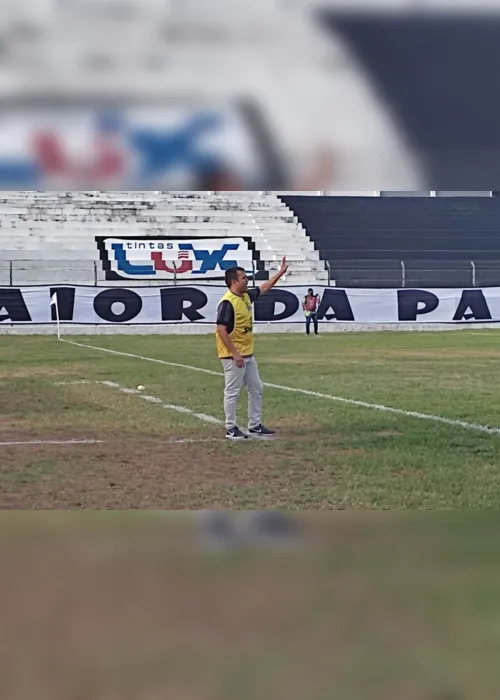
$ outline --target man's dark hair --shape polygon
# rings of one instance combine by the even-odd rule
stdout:
[[[225,281],[228,288],[230,289],[233,282],[238,280],[238,272],[245,272],[244,268],[240,267],[230,267],[225,272]]]
[[[312,288],[309,288],[308,291],[308,293],[314,293]]]

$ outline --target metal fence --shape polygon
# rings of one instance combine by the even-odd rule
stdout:
[[[444,260],[369,260],[357,259],[325,263],[328,274],[328,285],[335,285],[339,287],[390,288],[433,287],[473,287],[500,286],[500,260],[476,261]],[[64,285],[112,286],[114,285],[141,286],[176,285],[194,284],[193,278],[179,278],[175,274],[172,279],[152,280],[124,280],[110,281],[106,279],[106,275],[101,262],[89,260],[34,260],[0,261],[0,286]],[[203,277],[203,283],[220,284],[223,279]],[[253,280],[258,283],[260,275],[254,262],[253,267]],[[293,285],[293,262],[291,274],[287,281]]]
[[[0,261],[0,286],[11,286],[16,287],[42,285],[65,285],[105,286],[122,285],[133,286],[184,285],[202,282],[212,284],[220,284],[225,281],[220,276],[216,278],[203,277],[203,280],[192,278],[178,277],[175,272],[170,279],[153,280],[127,279],[113,281],[107,280],[102,262],[90,260],[61,260],[28,260]],[[259,281],[261,270],[257,269],[257,264],[252,262],[252,279]]]
[[[338,287],[393,288],[437,287],[444,288],[459,288],[495,286],[500,286],[500,260],[475,261],[451,260],[372,260],[356,259],[358,260],[344,260],[331,265],[331,275]]]

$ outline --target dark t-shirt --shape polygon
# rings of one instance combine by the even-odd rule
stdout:
[[[234,329],[235,320],[234,315],[234,308],[230,301],[224,300],[219,304],[216,323],[218,325],[226,326],[228,334],[231,334]],[[259,298],[261,291],[259,287],[252,288],[247,292],[252,304]]]

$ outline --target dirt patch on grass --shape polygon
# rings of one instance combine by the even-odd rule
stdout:
[[[26,419],[7,416],[0,416],[0,433],[1,439],[5,439],[5,434],[9,434],[13,429],[17,429],[21,427],[25,427],[29,429],[31,427],[31,423]]]
[[[449,365],[450,361],[463,359],[494,360],[498,360],[499,354],[495,350],[477,349],[459,349],[447,347],[446,349],[442,348],[434,350],[401,348],[380,350],[377,354],[377,358],[391,358],[403,360],[408,358],[426,360],[438,360],[442,362],[444,359]]]
[[[216,442],[175,444],[171,435],[163,440],[156,437],[129,439],[116,435],[99,445],[24,445],[3,448],[0,466],[0,508],[155,508],[168,509],[179,507],[178,496],[207,484],[213,487],[230,487],[250,485],[265,479],[265,471],[271,456],[266,457],[266,466],[255,454],[255,444],[242,446]],[[81,439],[81,433],[57,437],[44,435],[41,439]],[[37,439],[33,434],[23,439]]]
[[[57,364],[49,366],[40,366],[18,367],[10,369],[3,368],[2,373],[2,379],[7,381],[17,379],[29,381],[30,378],[49,378],[72,377],[76,379],[86,378],[89,370],[88,365],[73,365],[65,364]]]
[[[126,437],[119,433],[104,436],[94,433],[52,431],[48,434],[44,432],[15,430],[1,436],[1,441],[62,440],[104,439],[103,444],[27,444],[2,447],[0,462],[0,508],[9,509],[97,508],[114,509],[180,509],[196,507],[232,507],[228,494],[237,490],[251,490],[256,494],[261,489],[279,492],[284,486],[288,488],[288,478],[295,473],[298,486],[306,475],[305,465],[313,450],[318,450],[330,460],[342,462],[346,458],[365,454],[363,449],[343,449],[334,443],[309,436],[283,435],[276,441],[250,441],[243,443],[228,443],[215,434],[205,442],[174,442],[186,439],[185,435]],[[201,503],[201,492],[214,494],[212,502]],[[283,468],[284,459],[289,466]],[[318,473],[314,479],[322,480]]]
[[[12,421],[29,420],[33,422],[44,422],[48,418],[56,425],[62,416],[77,407],[81,413],[84,409],[90,414],[97,410],[96,404],[91,400],[84,401],[81,399],[77,402],[72,398],[66,396],[61,392],[61,388],[52,383],[41,380],[16,380],[0,385],[0,405],[4,407],[2,417],[4,421]]]
[[[272,427],[278,431],[280,435],[286,434],[291,437],[294,435],[314,435],[318,427],[318,421],[313,419],[305,413],[296,413],[292,414],[288,413],[284,416],[274,421]]]
[[[13,420],[0,426],[0,442],[7,442],[49,441],[64,441],[93,439],[94,440],[105,439],[102,434],[92,430],[78,429],[73,429],[68,432],[63,426],[53,427],[48,429],[33,425],[29,420]],[[6,456],[2,450],[2,458]],[[4,460],[0,458],[0,463]]]
[[[315,366],[320,365],[330,366],[334,362],[340,362],[341,358],[330,357],[322,355],[315,355],[308,352],[307,355],[302,355],[298,357],[279,357],[279,365],[289,365],[293,366],[298,365],[309,366],[313,361]]]

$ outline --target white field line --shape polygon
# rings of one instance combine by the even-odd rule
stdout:
[[[103,440],[82,439],[84,440],[43,440],[21,441],[0,442],[0,446],[18,446],[39,445],[37,446],[46,445],[86,445],[103,444]]]
[[[88,385],[96,382],[94,382],[89,380],[74,380],[76,381],[62,382],[55,382],[55,385],[59,386],[70,385]]]
[[[109,381],[102,381],[101,384],[110,388],[116,389],[122,393],[136,396],[145,401],[159,405],[166,409],[181,413],[190,415],[204,422],[210,423],[218,425],[224,425],[223,421],[213,416],[195,411],[186,407],[174,404],[166,403],[159,398],[148,395],[137,389],[131,389],[123,387],[117,383]]]
[[[303,389],[264,382],[265,387],[303,395],[325,400],[379,411],[428,421],[495,435],[500,435],[500,428],[460,420],[437,415],[408,410],[377,404],[347,398]],[[85,348],[154,363],[222,377],[224,373],[183,364],[171,362],[139,355],[117,351],[67,340],[61,340],[63,342]]]
[[[229,444],[227,440],[220,438],[221,439],[215,438],[208,438],[206,439],[172,439],[165,441],[169,444],[189,444],[225,442]]]
[[[190,415],[204,422],[219,425],[225,425],[223,421],[209,414],[201,413],[180,405],[165,403],[162,399],[146,394],[138,389],[126,388],[115,382],[109,381],[97,381],[93,382],[83,382],[86,384],[99,384],[117,390],[124,394],[136,396],[147,402],[155,404],[169,410],[184,414]],[[60,386],[77,385],[81,385],[82,381],[71,381],[69,382],[59,382],[56,384]],[[181,442],[187,442],[185,439]]]

